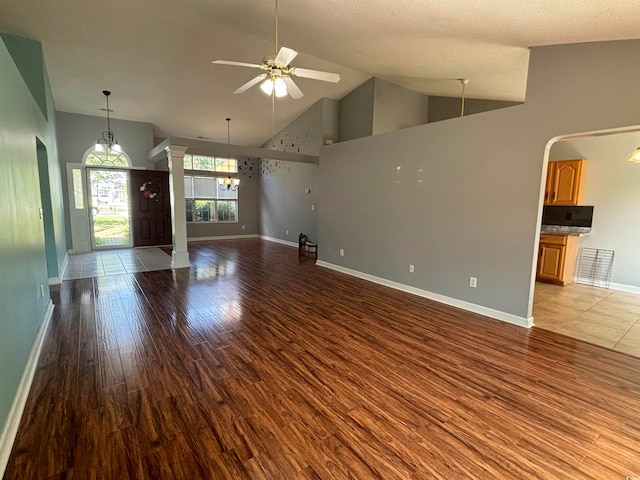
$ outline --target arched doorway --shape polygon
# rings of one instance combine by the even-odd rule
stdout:
[[[640,204],[640,166],[628,161],[631,153],[640,143],[640,125],[621,128],[558,136],[550,140],[545,151],[545,161],[553,162],[580,158],[588,162],[583,201],[579,204],[593,207],[593,229],[579,239],[579,249],[612,253],[606,280],[588,277],[599,266],[594,263],[573,274],[575,281],[564,286],[535,282],[532,311],[536,327],[633,355],[640,356],[640,322],[640,273],[640,255],[637,250],[640,222],[636,214]],[[579,252],[567,260],[580,266]]]
[[[128,156],[120,147],[116,150],[92,147],[85,152],[83,160],[86,178],[89,221],[91,245],[92,250],[107,248],[132,248],[130,189],[130,178],[129,171],[132,165]]]
[[[106,248],[128,248],[132,246],[131,229],[130,180],[131,160],[124,150],[97,149],[93,146],[85,151],[81,163],[67,164],[67,177],[69,188],[70,217],[73,251],[77,253]]]

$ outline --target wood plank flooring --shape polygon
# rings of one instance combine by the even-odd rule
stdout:
[[[413,479],[619,479],[640,474],[640,359],[543,330],[526,330],[330,271],[298,259],[296,249],[255,239],[190,244],[193,268],[68,281],[62,283],[53,319],[4,479]]]

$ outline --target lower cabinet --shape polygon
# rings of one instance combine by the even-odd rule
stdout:
[[[577,256],[579,236],[564,236],[543,234],[540,238],[538,262],[536,280],[563,285],[571,284],[573,281]]]

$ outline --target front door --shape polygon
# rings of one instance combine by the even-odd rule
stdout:
[[[87,176],[89,187],[89,206],[90,230],[93,249],[131,247],[131,222],[129,192],[129,170],[110,168],[91,168],[87,167]]]
[[[172,241],[169,181],[169,172],[165,171],[131,170],[131,184],[133,243],[134,247],[165,245],[170,245]]]

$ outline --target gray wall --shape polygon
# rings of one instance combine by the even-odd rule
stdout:
[[[333,142],[337,141],[338,119],[338,101],[326,98],[322,98],[290,123],[283,129],[275,134],[273,139],[269,139],[261,146],[266,149],[313,155],[318,155],[320,147],[328,140]]]
[[[311,241],[317,241],[318,235],[317,224],[318,202],[318,165],[312,164],[290,162],[278,160],[262,159],[261,164],[260,191],[260,233],[266,236],[292,242],[297,243],[299,233],[305,233]]]
[[[107,128],[106,116],[92,116],[62,112],[56,112],[60,158],[62,164],[71,163],[80,163],[86,150],[94,145]],[[111,118],[111,129],[120,145],[130,158],[134,166],[151,169],[155,166],[147,161],[147,153],[153,148],[153,125],[149,123],[130,121]],[[116,108],[113,98],[110,102],[110,107]]]
[[[423,94],[408,89],[375,77],[374,109],[372,134],[375,135],[406,128],[427,123],[427,115],[428,111],[429,97]]]
[[[428,122],[430,123],[459,117],[461,113],[461,98],[451,97],[430,96],[428,107]],[[465,98],[465,116],[488,111],[519,105],[519,102],[492,100]]]
[[[611,280],[617,288],[640,289],[640,214],[640,165],[626,161],[633,149],[640,145],[640,132],[635,132],[590,138],[577,139],[555,143],[551,148],[550,159],[555,160],[582,158],[588,159],[583,205],[594,205],[593,229],[591,234],[580,238],[579,247],[598,248],[616,251]]]
[[[381,79],[372,77],[340,100],[339,105],[338,141],[341,142],[406,128],[427,123],[429,97],[424,95]]]
[[[531,295],[541,210],[541,189],[547,165],[543,161],[546,143],[556,135],[640,124],[640,110],[637,104],[637,80],[640,74],[640,41],[625,41],[534,48],[531,52],[526,104],[322,147],[320,157],[319,255],[321,260],[525,319],[531,316]],[[469,276],[478,277],[478,288],[469,288]],[[415,274],[408,274],[408,263],[415,264]],[[337,255],[339,248],[345,248],[345,257]]]
[[[72,248],[70,227],[66,167],[66,163],[81,163],[85,152],[96,143],[107,128],[106,117],[84,115],[62,112],[56,112],[60,166],[63,189],[62,193],[64,205],[66,238],[68,238],[68,248]],[[134,166],[149,169],[154,169],[155,165],[147,160],[147,154],[153,147],[153,124],[115,119],[110,119],[111,128],[118,142],[129,157]],[[110,106],[114,106],[112,101]]]
[[[0,40],[0,150],[0,220],[2,227],[0,234],[0,284],[0,432],[5,428],[10,410],[37,334],[49,303],[48,277],[44,225],[39,216],[41,201],[38,166],[37,139],[41,142],[47,153],[49,183],[52,195],[58,195],[60,183],[56,167],[58,161],[56,145],[53,101],[39,42],[2,34]],[[54,200],[51,206],[53,228],[61,225],[60,205]],[[54,231],[53,237],[64,243],[64,232]],[[64,257],[64,246],[57,246],[53,249],[61,257],[60,262]],[[45,293],[42,299],[40,293],[41,285]],[[30,89],[34,84],[39,84],[40,88]],[[39,98],[39,92],[43,92],[44,98]]]
[[[297,243],[299,234],[304,233],[312,240],[317,241],[317,202],[318,196],[317,165],[262,158],[260,162],[259,225],[260,234],[286,241]],[[336,141],[338,133],[338,101],[324,98],[315,104],[275,136],[275,149],[270,140],[264,144],[262,148],[292,151],[291,143],[295,144],[295,153],[318,155],[320,148],[327,140]]]
[[[373,134],[374,95],[375,91],[375,78],[371,78],[348,94],[339,101],[338,142],[346,141],[369,136]]]

